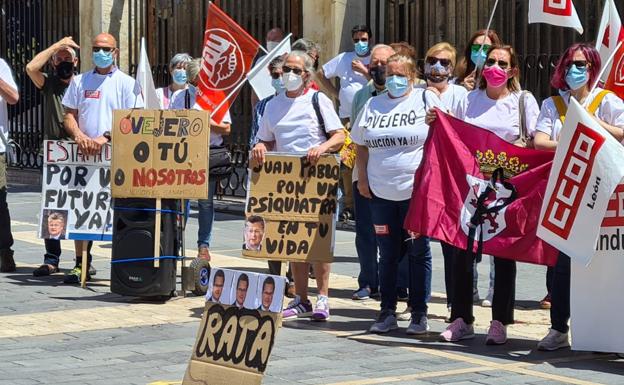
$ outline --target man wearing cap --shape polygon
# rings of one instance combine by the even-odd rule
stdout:
[[[95,67],[73,77],[61,102],[65,108],[64,127],[68,134],[78,145],[81,151],[86,154],[99,154],[102,145],[110,141],[110,133],[112,128],[113,110],[122,109],[142,108],[144,105],[139,85],[134,79],[118,69],[115,63],[119,53],[116,40],[113,36],[107,33],[101,33],[92,40],[92,57]],[[75,267],[65,277],[64,283],[79,283],[82,269],[81,259],[77,258]],[[91,265],[91,256],[88,252],[88,264]],[[86,280],[90,279],[89,273]]]
[[[63,126],[64,110],[62,103],[62,98],[71,81],[78,62],[76,51],[79,47],[71,37],[65,37],[38,54],[26,65],[26,72],[36,87],[40,90],[43,97],[43,140],[70,140]],[[58,265],[61,252],[61,244],[59,239],[44,239],[46,251],[43,264],[32,272],[34,276],[46,276],[59,271]],[[50,74],[42,71],[48,62],[53,70]],[[76,255],[81,254],[77,243]],[[95,275],[95,269],[91,268],[90,274]]]

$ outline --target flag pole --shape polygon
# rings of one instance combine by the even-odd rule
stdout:
[[[249,73],[251,73],[254,68],[258,67],[265,66],[272,60],[274,55],[282,46],[284,42],[289,40],[292,34],[293,33],[289,33],[281,42],[258,63],[246,74],[244,79],[232,90],[229,93],[213,111],[214,112],[218,111],[232,96],[234,94],[249,80]]]
[[[590,94],[597,86],[601,78],[606,70],[608,66],[613,60],[615,56],[618,52],[623,43],[621,40],[617,45],[614,50],[608,58],[602,65],[602,67],[594,83],[589,91]]]
[[[485,44],[485,38],[487,38],[493,21],[493,18],[499,2],[499,0],[496,0],[494,6],[490,15],[488,23],[485,32],[484,38],[479,50],[479,54],[483,53],[483,48]],[[475,88],[477,88],[481,78],[481,72],[483,71],[478,71],[477,70],[478,74],[475,84]]]

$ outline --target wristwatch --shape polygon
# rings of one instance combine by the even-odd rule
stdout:
[[[105,131],[102,136],[107,139],[108,142],[111,142],[111,132],[109,131]]]

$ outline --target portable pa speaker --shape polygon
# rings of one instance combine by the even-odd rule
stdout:
[[[176,259],[160,259],[158,268],[154,267],[154,260],[132,261],[137,259],[154,257],[155,199],[117,198],[114,202],[113,232],[111,275],[111,292],[126,296],[151,297],[169,297],[174,294],[176,287]],[[176,227],[176,213],[161,212],[160,256],[178,256],[179,251]],[[176,201],[171,199],[163,199],[161,204],[162,210],[177,210]]]

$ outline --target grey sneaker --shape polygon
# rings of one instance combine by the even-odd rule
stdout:
[[[425,315],[420,318],[419,322],[415,322],[413,318],[409,325],[406,331],[406,334],[411,335],[418,335],[425,334],[429,331],[429,327],[428,322],[426,315]]]
[[[369,331],[372,333],[377,333],[379,334],[384,333],[388,333],[389,331],[398,329],[397,319],[394,314],[382,313],[379,317],[377,321],[370,327]]]
[[[552,351],[567,347],[571,346],[570,345],[568,337],[568,333],[562,333],[556,330],[551,328],[546,336],[539,342],[537,346],[539,350],[544,351]]]
[[[410,321],[412,317],[411,312],[411,307],[408,306],[404,311],[400,313],[396,316],[397,320],[402,321]]]

